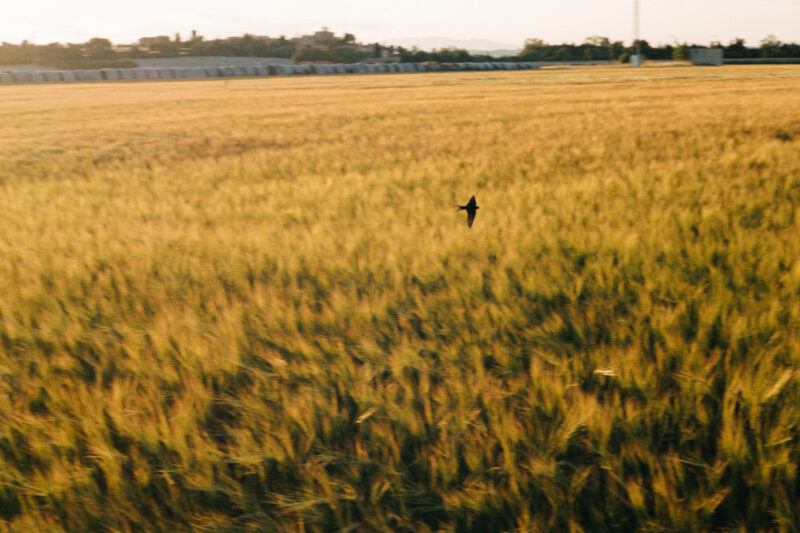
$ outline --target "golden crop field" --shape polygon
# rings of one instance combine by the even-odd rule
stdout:
[[[800,513],[800,76],[797,66],[696,67],[570,68],[522,72],[477,72],[0,87],[0,531],[621,531],[796,530]],[[472,229],[455,209],[474,193],[480,207]]]

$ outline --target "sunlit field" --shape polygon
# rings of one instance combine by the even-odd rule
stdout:
[[[0,531],[605,531],[797,530],[800,515],[800,70],[793,66],[696,67],[572,67],[528,72],[476,72],[0,87]],[[480,208],[471,230],[455,206],[475,194]]]

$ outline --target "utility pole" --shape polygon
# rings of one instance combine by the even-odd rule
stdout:
[[[633,54],[631,58],[632,66],[637,67],[641,65],[640,31],[640,19],[639,0],[634,0],[633,26],[634,46]]]

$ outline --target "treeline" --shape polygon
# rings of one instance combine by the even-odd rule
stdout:
[[[201,37],[197,37],[185,43],[173,41],[152,43],[149,47],[150,52],[155,52],[162,57],[172,57],[180,55],[201,56],[234,56],[291,58],[296,51],[296,44],[284,36],[274,39],[263,39],[248,35],[226,39],[205,40]]]
[[[26,41],[17,45],[5,42],[0,45],[0,65],[37,64],[63,68],[132,66],[135,59],[186,56],[234,56],[286,58],[301,62],[355,63],[373,58],[398,59],[402,62],[464,62],[500,60],[505,61],[594,61],[611,60],[628,61],[634,48],[601,36],[591,36],[582,43],[549,44],[539,39],[527,39],[522,50],[517,55],[497,58],[452,48],[429,51],[381,45],[377,43],[367,45],[359,44],[351,33],[324,43],[309,45],[284,37],[266,38],[249,35],[224,39],[207,40],[193,33],[191,39],[183,41],[177,33],[174,38],[160,37],[146,40],[146,45],[115,46],[106,38],[93,38],[84,43],[35,45]],[[781,42],[771,35],[761,41],[759,47],[747,47],[744,39],[738,38],[725,45],[715,41],[708,45],[684,44],[651,46],[646,40],[638,41],[638,49],[645,59],[660,60],[688,60],[688,49],[694,47],[723,48],[725,58],[800,58],[800,44]]]
[[[800,58],[800,44],[781,43],[775,36],[771,35],[762,40],[759,47],[747,47],[744,39],[736,38],[727,45],[715,41],[707,45],[681,43],[683,44],[652,46],[645,40],[638,41],[639,52],[647,59],[658,60],[688,60],[688,49],[693,48],[722,48],[725,58]],[[613,41],[601,36],[593,36],[586,39],[584,43],[578,44],[569,43],[553,45],[538,39],[526,40],[524,48],[515,58],[519,60],[530,61],[573,61],[618,60],[627,62],[635,47],[627,47],[620,41]]]
[[[497,60],[504,61],[617,61],[628,62],[635,47],[627,46],[621,41],[612,41],[606,37],[598,36],[590,36],[581,44],[570,43],[550,44],[538,39],[527,39],[523,49],[517,55],[498,58],[471,54],[465,49],[442,49],[429,52],[415,49],[409,50],[399,48],[400,60],[404,62],[423,62],[427,61],[446,62],[463,62]],[[744,39],[736,38],[727,45],[715,41],[707,45],[681,43],[653,46],[645,40],[638,41],[638,49],[645,59],[658,60],[687,60],[689,48],[723,48],[725,58],[800,58],[800,44],[782,43],[771,35],[762,40],[759,47],[746,47]]]
[[[775,36],[771,35],[761,41],[761,46],[757,48],[750,48],[745,45],[745,39],[738,38],[730,42],[728,46],[719,46],[719,43],[711,43],[713,48],[715,44],[724,49],[724,57],[734,59],[769,58],[800,58],[800,44],[796,43],[781,43]]]
[[[492,57],[487,55],[472,54],[464,49],[452,48],[448,48],[430,51],[425,51],[414,48],[410,50],[398,46],[397,52],[401,62],[435,62],[448,63],[471,62],[496,61],[517,61],[518,57],[508,56],[501,58]]]
[[[18,45],[4,42],[0,46],[0,64],[8,65],[35,64],[66,68],[80,67],[86,65],[97,66],[97,68],[119,66],[117,67],[134,66],[132,60],[134,55],[127,53],[121,53],[112,48],[111,42],[107,39],[94,38],[84,43],[78,44],[70,43],[66,44],[52,43],[45,45],[35,45],[25,41]]]
[[[369,45],[358,45],[352,33],[323,44],[302,46],[295,41],[282,36],[278,38],[265,38],[248,35],[223,39],[206,40],[201,36],[194,35],[188,40],[182,40],[178,34],[175,38],[161,37],[148,40],[146,46],[138,45],[114,46],[109,39],[93,38],[84,43],[35,45],[27,41],[17,44],[3,42],[0,46],[0,65],[35,64],[71,68],[77,65],[112,66],[127,66],[137,59],[150,58],[166,58],[182,56],[231,56],[287,58],[297,61],[328,61],[336,63],[354,63],[372,57],[396,56],[395,47],[386,47],[376,43]]]
[[[526,39],[523,50],[517,54],[516,58],[528,61],[581,61],[614,60],[621,59],[628,49],[627,49],[622,41],[610,41],[607,37],[593,36],[587,38],[583,44],[564,43],[560,44],[549,44],[539,39]]]

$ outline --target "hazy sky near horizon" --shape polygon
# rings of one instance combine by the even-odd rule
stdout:
[[[40,44],[52,42],[83,42],[92,37],[105,37],[116,43],[132,42],[143,36],[180,34],[186,39],[193,28],[208,39],[245,34],[294,37],[326,26],[337,34],[351,32],[362,42],[435,36],[462,39],[481,38],[520,47],[526,38],[539,38],[551,43],[581,42],[589,35],[600,35],[627,42],[632,40],[633,0],[533,0],[526,2],[511,0],[478,1],[474,0],[408,0],[400,2],[384,0],[340,0],[334,3],[315,0],[224,0],[138,0],[134,2],[110,2],[106,0],[8,0],[0,12],[0,41],[18,43],[25,39]],[[641,0],[641,36],[652,44],[670,43],[674,41],[705,44],[714,41],[726,42],[741,36],[752,46],[771,33],[783,42],[800,42],[800,0]]]

